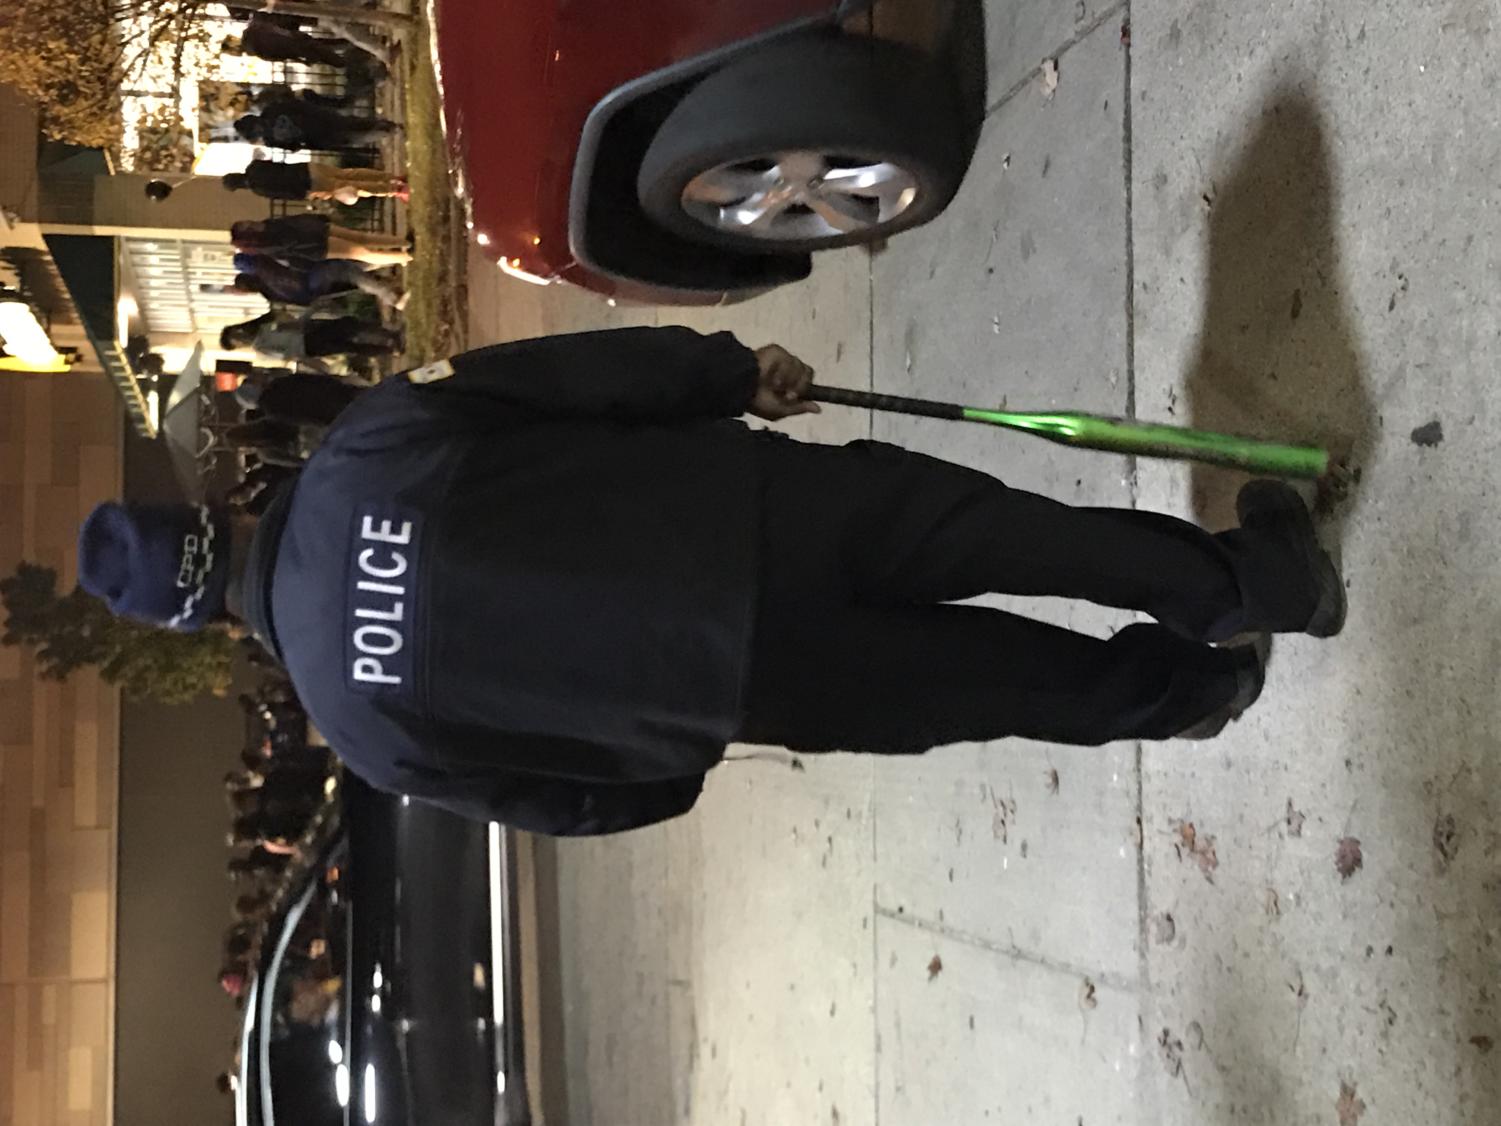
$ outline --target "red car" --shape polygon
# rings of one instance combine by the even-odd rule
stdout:
[[[877,240],[932,218],[951,200],[966,167],[966,146],[952,82],[926,55],[851,30],[866,0],[430,0],[446,130],[473,238],[508,274],[542,284],[565,281],[624,298],[704,304],[806,278],[812,251]]]

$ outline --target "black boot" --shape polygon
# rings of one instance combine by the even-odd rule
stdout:
[[[1251,644],[1236,646],[1229,650],[1241,657],[1241,663],[1236,670],[1236,692],[1229,702],[1198,722],[1178,733],[1177,737],[1192,740],[1205,740],[1215,737],[1231,722],[1236,720],[1256,702],[1264,688],[1266,663],[1270,650],[1270,636],[1262,634]]]
[[[1242,527],[1248,531],[1282,540],[1301,564],[1302,574],[1289,577],[1289,581],[1305,583],[1312,588],[1314,608],[1302,632],[1321,638],[1333,637],[1341,631],[1346,617],[1346,597],[1342,579],[1330,556],[1319,544],[1308,510],[1300,497],[1291,487],[1280,481],[1263,479],[1250,482],[1241,489],[1237,499],[1237,511]]]

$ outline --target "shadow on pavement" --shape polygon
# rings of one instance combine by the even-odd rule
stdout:
[[[1286,86],[1270,98],[1228,181],[1211,186],[1204,200],[1211,213],[1207,297],[1197,356],[1187,380],[1188,416],[1195,427],[1325,445],[1338,460],[1358,470],[1374,436],[1375,412],[1366,384],[1365,367],[1343,293],[1335,232],[1336,204],[1326,130],[1319,110],[1307,94]],[[1234,526],[1234,496],[1244,477],[1213,467],[1195,467],[1192,478],[1194,512],[1200,523],[1213,527]],[[1328,507],[1337,524],[1348,518],[1354,502],[1340,495]]]
[[[1353,1081],[1374,1114],[1391,1076],[1370,1069],[1387,1039],[1425,1037],[1428,1081],[1401,1070],[1414,1103],[1430,1098],[1486,1120],[1501,1099],[1501,1069],[1493,1063],[1501,917],[1500,832],[1501,741],[1492,725],[1497,623],[1493,602],[1476,602],[1472,630],[1452,632],[1453,581],[1434,581],[1449,567],[1441,493],[1425,504],[1417,484],[1390,467],[1383,477],[1380,557],[1369,559],[1362,617],[1328,650],[1347,675],[1331,678],[1323,724],[1338,723],[1337,743],[1356,803],[1332,822],[1364,840],[1368,880],[1381,870],[1387,882],[1375,903],[1347,916],[1348,933],[1331,937],[1329,949],[1300,952],[1350,994],[1318,1004],[1338,1004],[1349,1021],[1338,1078]],[[1339,258],[1338,194],[1327,130],[1306,75],[1273,93],[1232,171],[1204,200],[1211,213],[1206,318],[1187,385],[1187,419],[1193,426],[1323,444],[1354,472],[1344,485],[1321,490],[1324,531],[1338,540],[1357,511],[1359,470],[1372,459],[1379,423]],[[1219,1121],[1291,1122],[1298,1117],[1284,1051],[1264,1041],[1255,1022],[1244,1022],[1222,1050],[1235,1062],[1238,1105]],[[1234,525],[1233,503],[1243,475],[1195,466],[1192,477],[1194,515],[1210,528]],[[1216,1002],[1224,1012],[1254,1012],[1260,1000],[1248,983],[1223,991]],[[1257,928],[1246,922],[1245,941],[1260,942]],[[1364,1056],[1364,1074],[1344,1071]],[[1320,956],[1350,963],[1317,966]],[[1340,1091],[1331,1084],[1329,1112]]]
[[[1226,179],[1212,184],[1202,200],[1210,215],[1207,292],[1197,352],[1186,381],[1187,424],[1200,428],[1325,446],[1336,461],[1358,466],[1374,437],[1375,417],[1353,319],[1341,290],[1334,175],[1325,124],[1316,103],[1302,90],[1284,86],[1270,93]],[[1283,1042],[1269,1041],[1262,1023],[1226,1020],[1212,1049],[1225,1061],[1233,1061],[1235,1097],[1261,1122],[1292,1122],[1299,1115]],[[1197,464],[1191,470],[1192,504],[1197,522],[1211,528],[1236,527],[1235,498],[1246,474]],[[1218,1013],[1254,1013],[1264,1007],[1263,984],[1252,975],[1229,974],[1204,1000]],[[1238,1119],[1234,1108],[1216,1102],[1206,1119],[1227,1124]],[[1336,540],[1354,502],[1348,499],[1331,509]],[[1238,928],[1252,945],[1264,941],[1257,923],[1247,917]]]

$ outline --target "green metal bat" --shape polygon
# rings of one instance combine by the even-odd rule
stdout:
[[[813,385],[805,397],[809,400],[921,416],[982,423],[1025,432],[1065,445],[1140,456],[1191,460],[1280,477],[1319,478],[1329,470],[1329,454],[1321,448],[1292,445],[1207,431],[1072,412],[1019,412],[985,409],[864,391]]]

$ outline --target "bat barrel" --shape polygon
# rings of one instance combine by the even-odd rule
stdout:
[[[1328,471],[1329,461],[1328,452],[1320,448],[1287,444],[1229,434],[1141,422],[1080,415],[1070,436],[1056,439],[1070,444],[1140,456],[1192,460],[1265,475],[1298,478],[1318,478]]]
[[[1328,472],[1329,460],[1326,450],[1219,433],[1089,414],[1052,412],[1032,413],[992,410],[860,390],[813,385],[806,397],[814,401],[949,420],[980,422],[1033,434],[1066,445],[1139,456],[1190,460],[1280,477],[1317,478]]]

